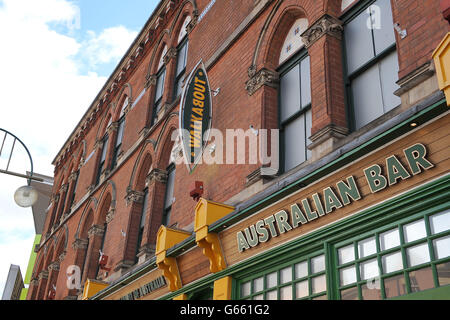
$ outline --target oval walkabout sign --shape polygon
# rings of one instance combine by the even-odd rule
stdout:
[[[202,155],[207,142],[207,136],[204,140],[204,133],[211,128],[212,109],[212,103],[210,87],[206,71],[204,64],[200,61],[190,74],[185,85],[181,102],[180,115],[180,131],[185,159],[190,170],[198,163]]]

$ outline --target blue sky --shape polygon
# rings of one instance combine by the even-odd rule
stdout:
[[[155,0],[0,0],[0,127],[14,133],[26,144],[33,158],[35,172],[52,176],[53,170],[52,161],[72,131],[150,16],[159,1]],[[23,275],[25,274],[34,236],[34,228],[31,209],[21,209],[14,203],[13,196],[15,190],[27,182],[23,179],[0,174],[0,293],[3,290],[10,264],[19,264]],[[28,159],[19,148],[12,158],[12,170],[23,173],[30,168]],[[4,152],[0,157],[0,169],[4,169],[9,155]]]

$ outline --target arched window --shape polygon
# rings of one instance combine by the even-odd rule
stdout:
[[[105,168],[105,164],[106,160],[109,137],[108,133],[106,132],[103,137],[101,141],[102,141],[101,145],[102,145],[101,151],[101,155],[99,161],[99,162],[96,179],[96,185],[100,184],[100,179],[103,172]],[[111,125],[112,121],[111,117],[108,123],[107,128]]]
[[[148,189],[147,187],[144,191],[144,195],[143,199],[142,208],[139,226],[137,239],[137,243],[135,255],[135,263],[137,263],[139,258],[138,256],[139,250],[141,246],[145,227],[146,215],[146,213],[148,205]]]
[[[187,34],[186,27],[191,20],[191,16],[187,16],[182,26],[178,37],[177,56],[177,65],[175,77],[175,93],[174,97],[175,99],[181,94],[182,90],[181,91],[182,80],[184,76],[186,70],[186,66],[188,50],[188,39]]]
[[[167,169],[167,180],[166,187],[164,204],[164,208],[162,220],[162,225],[167,226],[169,225],[172,208],[173,200],[174,185],[175,179],[175,174],[176,172],[174,162],[170,163]]]
[[[281,153],[283,170],[287,171],[307,160],[310,156],[310,152],[307,148],[311,134],[311,96],[310,73],[310,59],[300,36],[308,28],[308,21],[304,18],[300,18],[295,21],[286,37],[280,53],[280,65],[278,69],[280,76],[279,103],[279,108],[282,154]]]
[[[66,210],[70,210],[74,202],[76,194],[78,184],[79,176],[79,170],[75,172],[75,176],[74,178],[72,191],[70,197],[68,204],[68,209]]]
[[[399,105],[402,101],[393,92],[400,87],[396,84],[399,69],[392,13],[390,0],[378,0],[367,3],[364,7],[356,6],[344,15],[344,32],[346,56],[347,85],[350,115],[353,121],[352,127],[357,130]]]
[[[157,116],[162,106],[162,100],[164,92],[164,85],[166,73],[166,70],[164,62],[164,57],[167,51],[167,46],[166,46],[163,51],[160,58],[158,66],[158,71],[156,77],[157,77],[156,82],[156,90],[153,108],[152,125],[156,122]]]
[[[121,110],[120,117],[118,123],[117,133],[116,137],[116,141],[114,147],[111,169],[115,168],[115,167],[117,163],[117,159],[122,146],[123,137],[125,122],[125,110],[127,107],[129,103],[129,98],[125,97]]]

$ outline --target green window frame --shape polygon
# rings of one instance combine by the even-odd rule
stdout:
[[[450,273],[450,255],[449,251],[450,245],[450,209],[429,213],[421,213],[388,225],[377,230],[336,244],[333,258],[337,266],[335,271],[336,285],[338,289],[338,295],[340,299],[357,299],[361,300],[370,296],[370,299],[389,299],[443,286],[450,284],[450,277],[444,275]],[[442,216],[447,217],[447,229],[435,232],[433,220]],[[339,262],[344,248],[353,249],[351,261]],[[395,242],[392,246],[384,247],[383,242],[389,232],[393,242],[392,234],[397,234]],[[364,254],[362,242],[369,239],[373,239],[369,254]],[[373,267],[368,266],[376,262],[377,274],[373,273],[373,277],[364,277],[364,269],[373,272]],[[351,276],[355,281],[345,282]],[[378,291],[376,296],[371,296],[374,291]],[[394,294],[392,293],[393,289],[398,291]],[[449,246],[443,247],[444,242]],[[354,273],[348,272],[353,269]],[[419,277],[421,283],[417,282]],[[347,272],[347,277],[343,276]]]
[[[239,299],[252,300],[327,300],[326,257],[323,251],[317,251],[311,254],[297,258],[292,262],[278,266],[243,279],[238,282],[239,294]]]

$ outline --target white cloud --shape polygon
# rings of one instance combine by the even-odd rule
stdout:
[[[51,163],[107,79],[95,72],[97,66],[106,63],[117,63],[131,43],[137,33],[120,26],[103,30],[98,35],[93,32],[79,36],[77,40],[73,34],[79,20],[79,8],[72,3],[65,0],[0,0],[0,128],[6,129],[20,138],[27,146],[32,154],[35,172],[53,176],[53,168]],[[31,209],[21,209],[13,201],[14,190],[27,183],[24,179],[0,174],[0,286],[2,292],[10,264],[19,264],[24,275],[34,236],[34,229]],[[14,169],[23,173],[30,168],[25,153],[17,151],[12,161]],[[0,170],[7,160],[3,154],[0,163]],[[4,136],[0,133],[0,144]],[[67,32],[57,32],[56,28]]]
[[[95,66],[99,64],[106,64],[120,59],[126,52],[133,40],[137,36],[137,32],[129,30],[123,26],[114,27],[105,29],[98,35],[93,31],[89,31],[89,38],[83,44],[85,48],[83,55],[89,59],[90,65]]]

